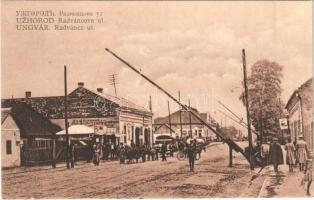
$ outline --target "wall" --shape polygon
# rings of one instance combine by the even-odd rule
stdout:
[[[2,167],[13,167],[20,166],[21,162],[20,155],[20,132],[16,124],[11,116],[9,115],[3,123],[1,127],[1,142],[2,148],[1,146],[2,153],[1,151],[2,159]],[[12,153],[8,155],[6,149],[6,142],[7,140],[11,140],[11,145]]]
[[[301,98],[302,115],[303,125],[302,129],[303,127],[304,138],[307,143],[309,147],[309,148],[313,150],[313,129],[312,110],[312,82],[308,82],[304,85],[303,85],[299,92]]]
[[[290,127],[291,137],[292,141],[296,141],[295,140],[299,135],[303,135],[305,140],[307,143],[310,150],[313,151],[313,130],[312,107],[312,79],[303,84],[294,94],[290,99],[287,106],[287,109],[289,113],[289,129]]]

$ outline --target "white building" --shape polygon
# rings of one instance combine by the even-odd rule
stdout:
[[[1,147],[2,153],[1,152],[2,157],[2,167],[6,168],[9,167],[13,167],[20,166],[21,162],[20,149],[20,130],[16,123],[11,114],[11,108],[2,108],[1,111],[1,138],[2,144],[1,142],[2,148]]]

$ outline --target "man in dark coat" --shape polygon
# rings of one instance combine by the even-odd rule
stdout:
[[[194,171],[194,167],[196,152],[196,143],[193,141],[190,142],[192,143],[188,146],[187,151],[187,155],[189,163],[190,171],[194,172],[192,171]]]
[[[270,162],[274,167],[274,171],[277,172],[278,172],[278,165],[283,164],[283,154],[282,149],[279,143],[277,138],[273,138],[273,141],[271,145],[270,146],[269,154]]]
[[[165,143],[163,143],[161,149],[162,161],[167,161],[166,158],[166,154],[167,148]]]

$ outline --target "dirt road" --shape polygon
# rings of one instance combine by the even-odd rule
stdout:
[[[2,170],[2,198],[9,198],[82,198],[146,198],[157,197],[161,198],[182,197],[257,197],[263,182],[263,177],[257,178],[252,185],[249,185],[251,178],[253,174],[250,170],[248,164],[240,154],[235,154],[234,164],[233,168],[228,168],[228,149],[227,145],[217,144],[208,147],[206,153],[203,152],[200,160],[196,162],[195,172],[189,172],[188,161],[179,161],[175,158],[168,158],[168,162],[154,161],[148,161],[144,163],[120,165],[118,162],[104,162],[99,166],[96,167],[89,164],[81,164],[70,170],[65,169],[65,165],[61,164],[55,169],[36,168],[24,170],[20,169],[16,170]]]

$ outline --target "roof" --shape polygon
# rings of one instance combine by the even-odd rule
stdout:
[[[301,90],[307,85],[311,83],[312,85],[312,78],[309,79],[303,83],[300,87],[295,90],[294,91],[291,95],[288,101],[287,102],[286,107],[285,105],[286,110],[290,104],[291,104],[293,99],[296,95],[296,93],[297,93]]]
[[[156,133],[161,127],[165,126],[170,130],[172,131],[171,132],[175,133],[175,132],[171,127],[170,129],[170,125],[168,124],[163,124],[159,126],[155,131]]]
[[[11,107],[9,108],[1,108],[1,123],[2,125],[11,112],[12,108]]]
[[[31,106],[24,103],[17,103],[12,106],[11,114],[16,123],[20,130],[21,136],[21,137],[34,136],[45,136],[49,137],[53,136],[53,134],[61,130],[62,129],[58,126],[52,123],[48,119],[44,117],[33,109],[32,108]]]
[[[89,117],[93,118],[111,116],[115,116],[116,114],[115,110],[119,107],[128,111],[132,111],[147,115],[152,115],[152,113],[143,107],[137,105],[131,101],[121,97],[115,97],[110,95],[87,89],[84,87],[79,87],[74,90],[68,95],[68,118],[84,118]],[[64,96],[52,96],[48,97],[35,97],[25,98],[3,99],[1,100],[2,107],[11,107],[14,103],[19,102],[23,102],[31,105],[33,109],[42,114],[47,116],[51,119],[57,119],[64,118]],[[95,97],[100,97],[104,99],[106,105],[109,105],[109,109],[104,110],[102,109],[97,109],[95,105]]]
[[[170,120],[171,124],[180,124],[180,110],[170,114]],[[189,112],[185,111],[186,110],[181,110],[181,122],[182,124],[186,124],[190,123],[190,116]],[[170,124],[169,121],[169,116],[164,116],[166,117],[161,117],[157,118],[154,120],[154,124]],[[207,113],[198,113],[198,111],[194,109],[194,113],[199,115],[204,121],[207,121]],[[191,115],[191,123],[194,124],[202,124],[199,119],[198,120],[195,116]]]
[[[122,97],[109,95],[109,94],[99,92],[84,88],[85,89],[90,91],[106,99],[115,103],[121,107],[124,108],[129,108],[134,109],[140,111],[146,112],[150,112],[150,111],[141,106],[138,105],[133,102]]]
[[[85,125],[73,125],[68,128],[68,134],[71,135],[90,134],[94,134],[94,129],[89,127]],[[66,133],[66,131],[64,130],[57,132],[56,135],[65,135]]]

